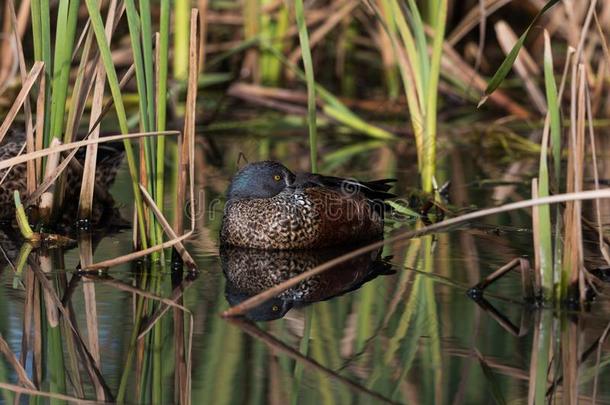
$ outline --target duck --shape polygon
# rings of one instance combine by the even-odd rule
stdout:
[[[114,208],[114,202],[107,191],[114,182],[124,156],[124,150],[120,143],[108,143],[99,146],[96,170],[96,181],[93,218],[92,222],[98,222],[110,208]],[[9,169],[0,170],[0,222],[8,222],[14,219],[14,205],[13,194],[16,189],[23,198],[27,198],[26,163],[21,163]],[[82,179],[82,165],[85,159],[86,149],[80,149],[73,161],[66,169],[66,184],[62,217],[68,220],[74,220],[77,211]],[[0,161],[15,157],[20,154],[26,141],[25,133],[11,128],[0,143]]]
[[[385,179],[370,181],[362,181],[307,172],[294,173],[279,162],[268,160],[250,163],[237,172],[228,187],[220,234],[220,243],[239,247],[269,250],[309,249],[356,243],[375,239],[383,235],[384,223],[385,200],[396,196],[389,192],[396,179]]]
[[[221,265],[225,279],[225,297],[230,306],[234,306],[255,295],[332,259],[352,250],[352,246],[333,247],[309,250],[262,250],[223,245],[220,250]],[[300,308],[320,301],[324,301],[350,293],[380,276],[388,276],[395,273],[388,257],[382,257],[382,248],[378,250],[354,257],[327,271],[312,277],[285,291],[245,313],[245,317],[253,321],[269,321],[281,318],[293,308]]]

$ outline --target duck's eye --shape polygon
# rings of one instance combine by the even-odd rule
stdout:
[[[273,305],[272,307],[272,311],[275,312],[279,311],[279,307],[277,305]]]
[[[277,174],[275,175],[273,176],[275,177],[273,177],[275,181],[279,181],[281,180],[281,176]]]

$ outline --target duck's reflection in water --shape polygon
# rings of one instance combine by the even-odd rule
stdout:
[[[228,246],[224,246],[219,249],[223,271],[227,281],[225,292],[226,298],[230,305],[234,306],[250,297],[332,259],[356,249],[357,246],[311,250],[301,250],[269,251]],[[299,307],[338,296],[357,289],[380,275],[392,274],[391,265],[381,257],[381,250],[355,257],[325,272],[312,277],[285,291],[278,296],[256,307],[245,314],[247,318],[256,321],[268,321],[282,318],[292,307]]]

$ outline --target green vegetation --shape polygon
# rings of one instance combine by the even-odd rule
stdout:
[[[309,44],[309,36],[306,25],[302,0],[295,0],[294,2],[296,19],[299,32],[299,39],[305,72],[307,87],[307,103],[308,115],[307,119],[308,123],[309,131],[310,155],[312,172],[317,172],[317,158],[318,154],[316,112],[316,96],[313,66]]]

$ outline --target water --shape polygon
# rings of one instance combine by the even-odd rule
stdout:
[[[517,257],[532,255],[531,219],[527,211],[509,213],[415,240],[389,245],[290,290],[247,314],[249,319],[226,320],[219,315],[234,303],[343,252],[339,250],[293,254],[261,253],[233,249],[219,253],[217,238],[223,204],[222,194],[234,169],[231,161],[218,165],[205,142],[198,152],[198,230],[188,246],[201,271],[196,277],[172,274],[168,267],[142,281],[142,264],[125,264],[111,268],[107,274],[80,278],[73,273],[79,261],[79,250],[36,252],[19,275],[0,258],[0,334],[9,347],[1,345],[0,382],[19,384],[18,375],[8,357],[25,358],[25,374],[39,392],[63,392],[70,397],[111,400],[123,397],[129,403],[332,403],[526,403],[537,387],[547,401],[572,397],[590,403],[595,392],[597,403],[610,403],[607,365],[610,359],[607,343],[596,345],[610,320],[607,301],[601,297],[587,313],[554,313],[551,309],[536,310],[523,302],[520,274],[514,270],[489,288],[485,296],[489,301],[478,303],[467,296],[467,290],[493,271]],[[367,178],[397,176],[396,193],[406,197],[414,186],[414,160],[401,157],[413,147],[402,143],[395,147],[376,149],[322,165],[338,174]],[[451,199],[456,206],[487,205],[497,188],[476,186],[479,179],[494,178],[508,166],[499,161],[490,174],[472,158],[472,151],[456,148],[441,158],[440,177],[452,180]],[[95,262],[130,253],[131,233],[124,231],[106,236],[93,244]],[[268,153],[251,138],[228,138],[216,145],[227,156],[237,156],[237,150],[256,157]],[[307,154],[300,158],[303,147],[279,139],[273,149],[293,168],[307,166]],[[125,172],[113,188],[126,218],[130,215]],[[529,384],[536,376],[537,362],[549,354],[548,384]],[[28,403],[28,395],[0,389],[2,403]],[[412,222],[388,221],[388,235],[400,228],[417,226]],[[145,333],[135,346],[130,346],[135,320]],[[14,263],[19,247],[3,240],[2,246]],[[300,354],[301,338],[309,330],[308,353]],[[61,300],[71,323],[58,315],[57,300]],[[518,183],[513,192],[526,198],[528,186]],[[143,293],[148,297],[138,318],[138,299]],[[24,321],[33,319],[29,334],[24,332]],[[51,328],[59,317],[58,328]],[[170,298],[162,303],[157,297]],[[90,357],[82,348],[90,348]]]

